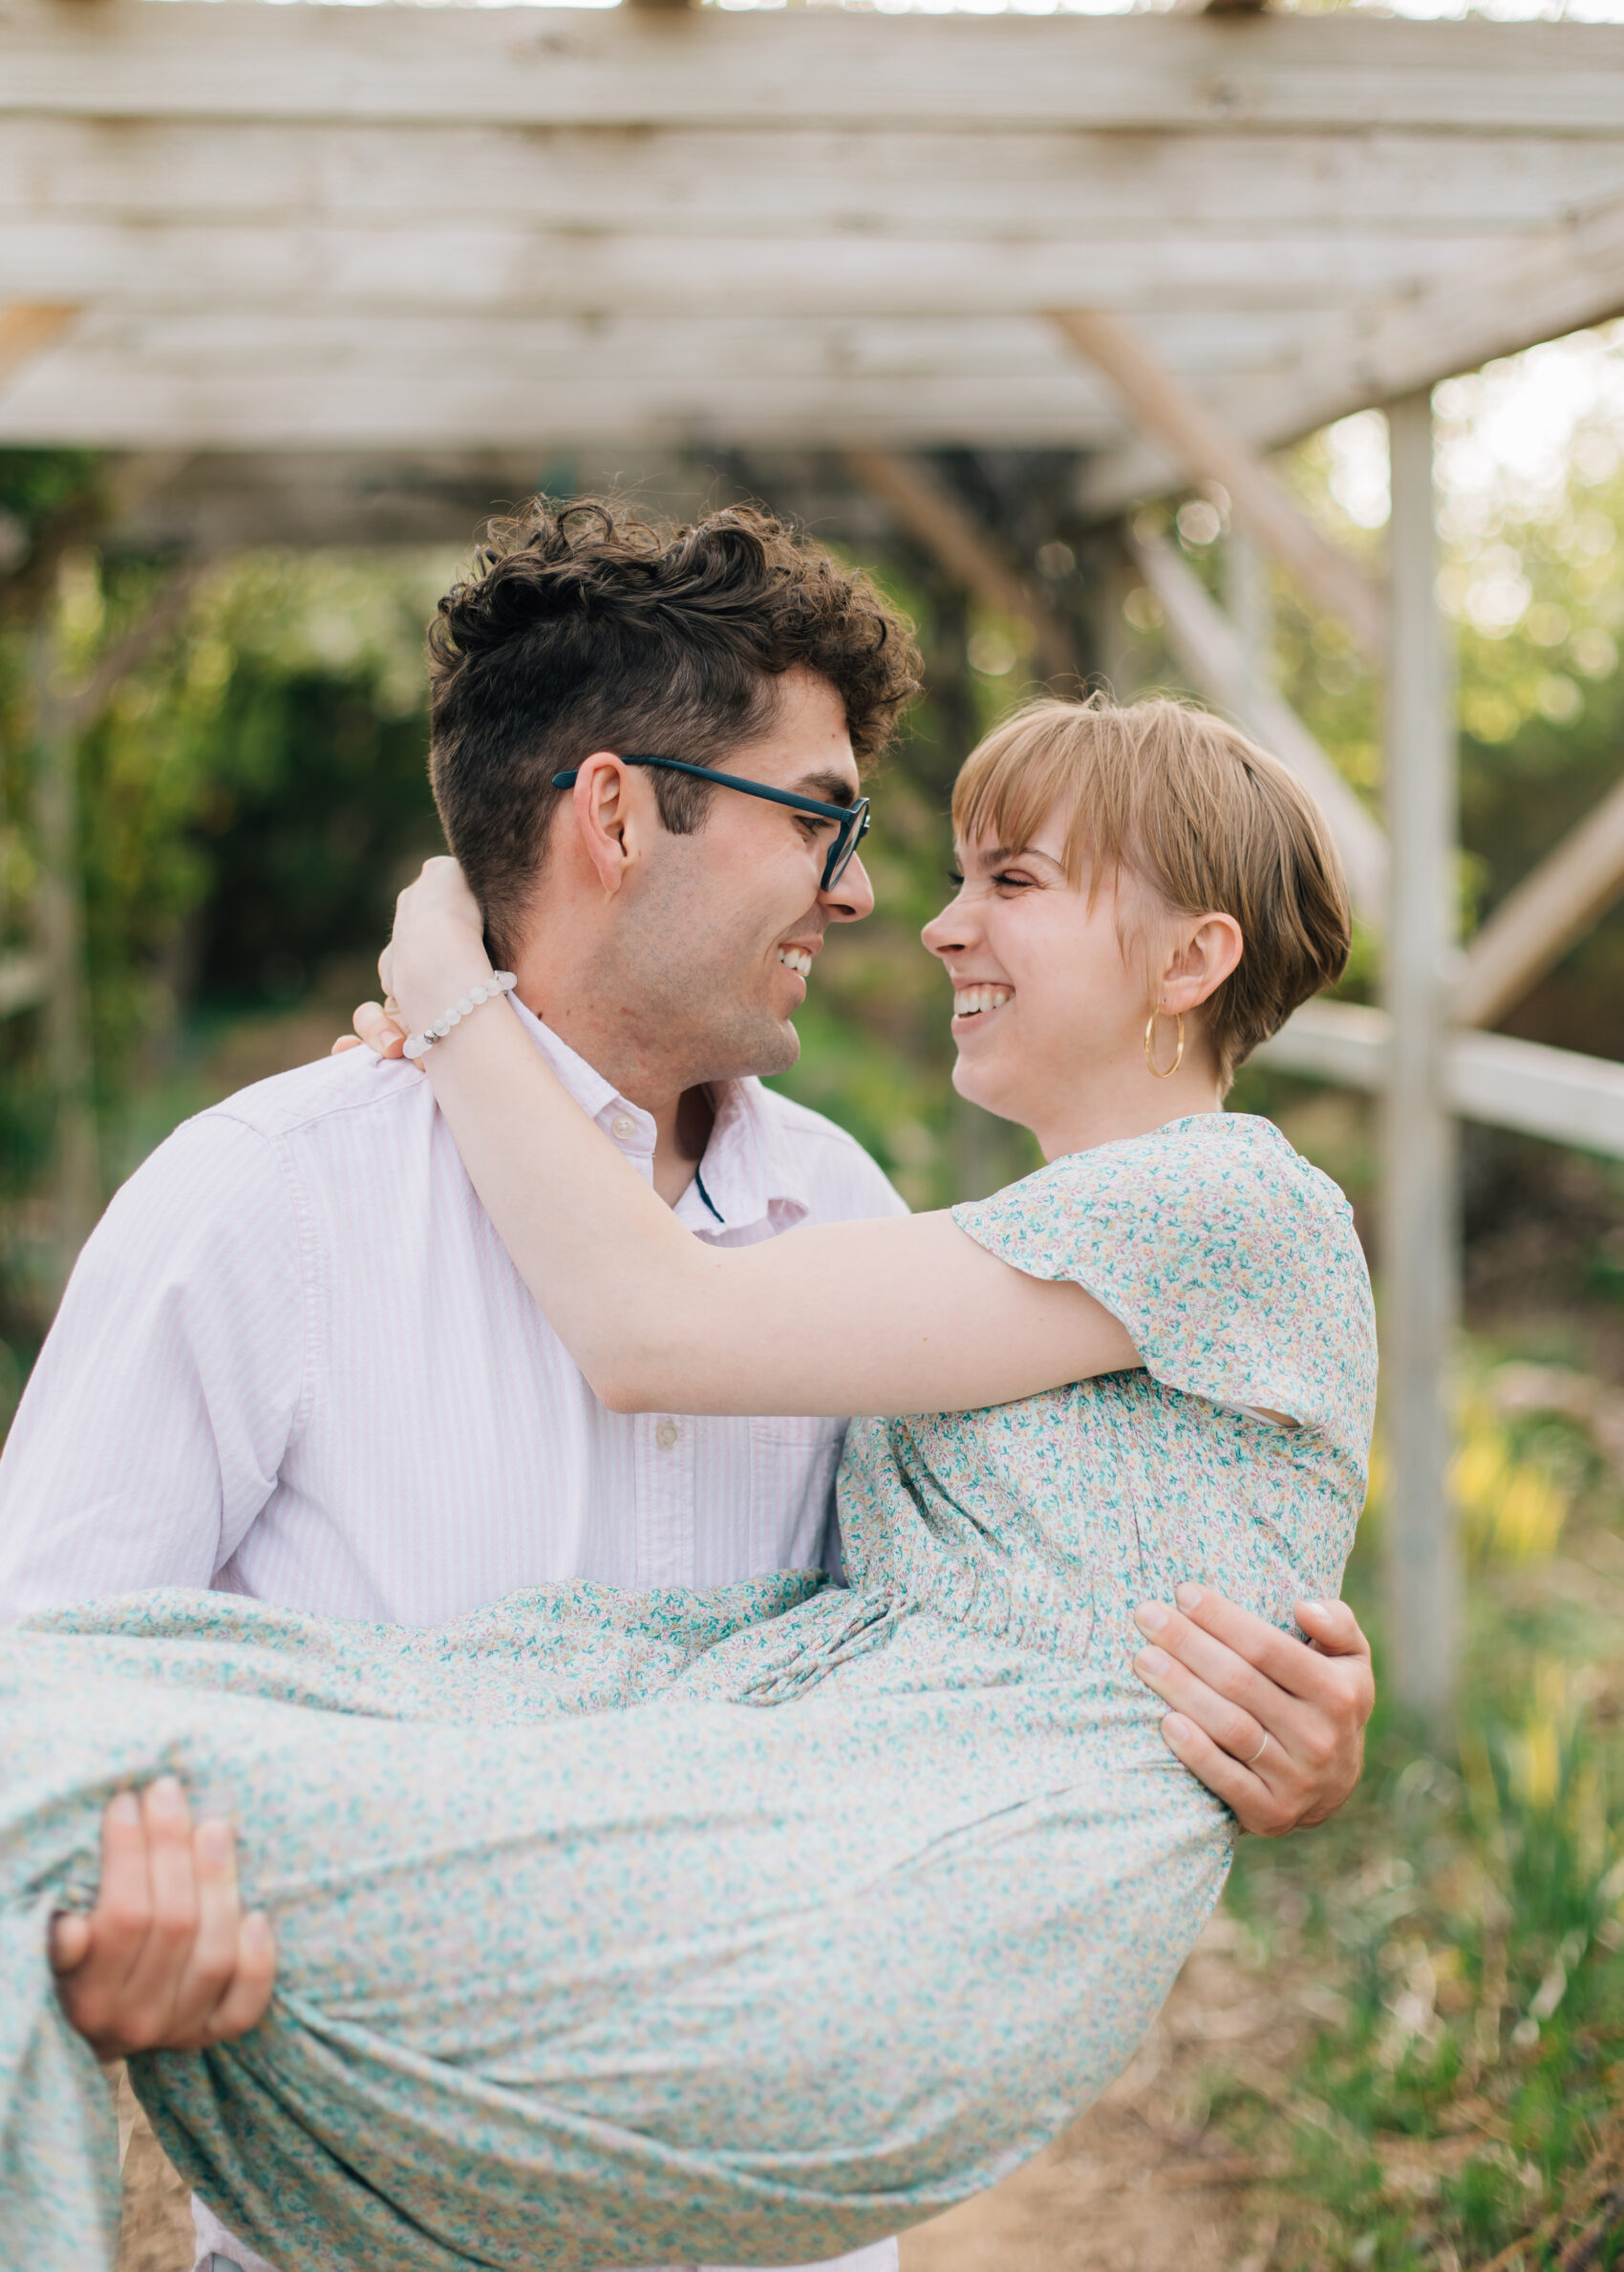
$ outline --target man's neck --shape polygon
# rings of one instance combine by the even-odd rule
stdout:
[[[539,1019],[622,1096],[651,1116],[656,1132],[652,1175],[656,1193],[673,1207],[693,1182],[694,1171],[706,1149],[716,1114],[710,1090],[703,1084],[685,1085],[644,1049],[614,1042],[596,1019],[572,1019],[566,1011],[526,999],[522,982],[519,997]]]

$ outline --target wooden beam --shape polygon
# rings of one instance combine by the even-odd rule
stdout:
[[[1172,227],[1211,236],[1406,238],[1423,229],[1492,239],[1549,226],[1624,193],[1624,160],[1615,139],[1577,139],[1544,132],[1235,131],[1141,133],[967,122],[954,129],[877,123],[859,132],[810,125],[505,127],[438,122],[139,117],[109,120],[89,110],[81,116],[13,115],[0,139],[0,216],[6,224],[50,216],[85,221],[339,223],[414,229],[473,224],[637,233],[731,233],[745,211],[757,228],[781,234],[1056,238],[1123,230],[1137,241]]]
[[[1624,312],[1624,199],[1614,198],[1553,224],[1534,235],[1366,304],[1362,295],[1327,317],[1280,369],[1231,394],[1217,390],[1231,422],[1257,446],[1280,446],[1340,417],[1514,353]],[[1112,518],[1133,501],[1170,488],[1178,472],[1164,451],[1136,442],[1090,468],[1078,497],[1083,511]]]
[[[22,301],[53,293],[112,311],[431,313],[737,315],[742,308],[763,316],[1039,315],[1047,309],[1094,306],[1139,311],[1174,306],[1216,319],[1243,309],[1284,315],[1423,289],[1485,259],[1485,237],[1479,227],[1419,225],[1408,233],[1223,230],[1179,225],[1141,233],[1104,223],[1052,236],[1041,231],[907,233],[883,226],[827,231],[751,228],[739,212],[731,227],[687,229],[670,221],[635,231],[518,224],[503,219],[437,220],[415,210],[399,224],[316,216],[295,226],[257,216],[137,220],[48,211],[11,217],[0,239],[0,294]]]
[[[0,957],[0,1019],[38,1004],[46,990],[46,975],[43,962],[37,956],[22,954],[11,954]]]
[[[1017,570],[964,506],[920,461],[883,451],[848,448],[843,456],[858,484],[884,503],[906,532],[963,588],[985,606],[1031,626],[1042,673],[1048,678],[1077,675],[1077,660],[1071,634],[1028,578]]]
[[[1446,1103],[1461,1117],[1613,1157],[1624,1157],[1624,1065],[1498,1035],[1457,1032],[1447,1043],[1443,1081]],[[1304,1006],[1272,1040],[1254,1053],[1258,1061],[1291,1073],[1378,1092],[1386,1083],[1390,1055],[1390,1023],[1384,1010],[1320,1000]]]
[[[1459,1583],[1446,1477],[1452,1447],[1449,1376],[1458,1314],[1459,1237],[1455,1126],[1445,1087],[1457,805],[1453,701],[1437,597],[1432,412],[1429,397],[1421,394],[1389,406],[1394,500],[1389,532],[1391,628],[1384,770],[1391,867],[1383,982],[1390,1052],[1383,1113],[1381,1263],[1384,1412],[1391,1479],[1386,1515],[1390,1635],[1395,1693],[1441,1732],[1449,1709],[1458,1640]]]
[[[1166,540],[1129,533],[1123,538],[1130,557],[1161,605],[1172,652],[1201,696],[1239,721],[1304,782],[1324,812],[1342,857],[1355,910],[1369,926],[1378,929],[1383,919],[1389,855],[1380,826],[1291,707],[1254,675],[1235,630]]]
[[[1471,940],[1464,958],[1451,1003],[1456,1022],[1469,1026],[1490,1026],[1520,1000],[1624,892],[1624,782],[1620,782],[1501,904]]]
[[[14,302],[0,308],[0,393],[25,368],[57,342],[79,313],[78,307],[53,303]]]
[[[593,379],[588,370],[567,381],[525,381],[522,373],[474,368],[441,378],[371,361],[348,372],[285,371],[268,354],[254,373],[182,375],[118,366],[113,357],[93,366],[53,366],[50,387],[22,384],[0,403],[0,439],[12,444],[225,450],[286,448],[562,450],[578,445],[716,448],[730,446],[838,447],[844,441],[893,447],[975,442],[1074,450],[1102,429],[1052,385],[981,379],[790,377],[780,382],[716,375],[678,381]]]
[[[1386,620],[1380,594],[1363,568],[1317,530],[1273,472],[1240,435],[1165,370],[1122,318],[1096,309],[1056,310],[1053,320],[1067,341],[1107,375],[1133,424],[1173,452],[1194,478],[1221,484],[1229,493],[1232,515],[1297,578],[1309,596],[1346,624],[1364,653],[1379,664],[1387,651]]]
[[[53,1275],[58,1294],[101,1210],[102,1189],[93,1095],[93,1064],[85,947],[85,916],[75,737],[52,689],[60,655],[54,614],[37,625],[32,641],[35,718],[33,801],[34,840],[38,868],[33,905],[35,954],[44,980],[39,997],[45,1067],[54,1107],[53,1160],[55,1205]]]
[[[1016,132],[1092,125],[1112,132],[1442,130],[1614,138],[1624,108],[1624,32],[1611,26],[1414,22],[1341,16],[1228,22],[1213,17],[910,17],[818,9],[780,13],[546,10],[471,11],[449,39],[443,21],[402,5],[331,12],[174,0],[159,11],[137,0],[100,0],[94,10],[70,10],[48,0],[10,0],[0,107],[15,113],[244,119],[353,118],[529,124],[932,126],[1004,124]]]

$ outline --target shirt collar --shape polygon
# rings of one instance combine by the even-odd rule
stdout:
[[[749,1077],[710,1083],[716,1121],[695,1179],[675,1211],[693,1229],[742,1231],[769,1221],[775,1231],[793,1227],[811,1211],[810,1194],[771,1098],[758,1079]],[[625,1097],[514,995],[508,996],[513,1011],[574,1102],[652,1178],[655,1133],[652,1116]]]

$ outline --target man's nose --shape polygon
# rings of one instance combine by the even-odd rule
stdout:
[[[864,919],[873,911],[875,901],[872,885],[861,858],[854,856],[843,873],[828,890],[820,892],[819,899],[830,922],[844,922]]]

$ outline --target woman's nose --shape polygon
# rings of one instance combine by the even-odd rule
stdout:
[[[961,898],[956,898],[922,928],[921,938],[926,950],[943,958],[970,944],[973,920]]]

